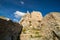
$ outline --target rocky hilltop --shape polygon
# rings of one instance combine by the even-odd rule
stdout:
[[[20,22],[21,25],[23,25],[23,28],[21,36],[21,40],[60,40],[60,13],[58,12],[53,12],[49,13],[45,16],[43,17],[41,13],[36,11],[34,11],[30,14],[31,13],[28,13],[24,16],[23,16],[21,21]]]
[[[14,22],[8,18],[2,17],[0,17],[0,40],[60,40],[60,12],[51,12],[46,15],[43,17],[41,13],[42,12],[34,11],[30,13],[28,12],[29,13],[25,13],[27,14],[23,16],[19,22],[19,23]],[[22,27],[23,27],[23,28],[22,29]],[[21,34],[21,35],[20,36],[20,34]]]
[[[22,17],[21,21],[20,19],[20,24],[24,26],[25,27],[31,26],[29,27],[33,26],[35,28],[39,27],[37,28],[39,28],[40,22],[41,22],[43,17],[42,16],[41,12],[34,11],[30,14],[31,13],[26,13],[26,15]]]

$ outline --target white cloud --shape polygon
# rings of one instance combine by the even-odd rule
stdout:
[[[16,18],[19,18],[25,15],[25,13],[18,11],[17,10],[14,14]]]
[[[22,1],[19,3],[24,4],[24,2]]]

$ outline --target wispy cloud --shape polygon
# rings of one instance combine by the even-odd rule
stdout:
[[[22,1],[19,2],[22,4],[24,4],[24,2]]]
[[[25,13],[18,11],[17,10],[14,14],[15,17],[18,18],[19,18],[25,15]]]
[[[19,19],[26,14],[26,13],[18,11],[17,11],[15,12],[14,13],[14,17],[16,17],[12,20],[15,22],[19,22]]]

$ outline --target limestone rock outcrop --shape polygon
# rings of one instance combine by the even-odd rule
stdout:
[[[42,17],[42,15],[39,12],[33,12],[31,14],[29,14],[29,17],[28,16],[26,16],[29,20],[27,20],[27,22],[24,22],[30,26],[25,26],[23,27],[22,34],[21,34],[21,40],[60,40],[60,13],[59,12],[51,12],[51,13],[49,13],[46,16]],[[23,25],[23,22],[27,19],[25,18],[26,19],[21,21],[21,23]],[[40,15],[39,15],[40,14]],[[28,23],[27,23],[28,22]]]
[[[22,18],[20,22],[21,25],[23,25],[23,28],[21,36],[21,40],[39,40],[41,36],[40,33],[40,24],[42,20],[42,18],[43,18],[41,13],[36,11],[34,11],[30,14],[31,13],[28,13],[24,16]]]
[[[24,15],[20,21],[20,24],[24,26],[24,27],[27,26],[25,27],[32,26],[35,28],[35,27],[39,27],[39,23],[40,23],[43,17],[41,13],[42,12],[34,11],[30,14],[31,13],[27,13],[25,16]]]
[[[60,40],[60,13],[58,12],[52,12],[48,14],[44,17],[42,23],[41,21],[42,26],[41,24],[41,29],[44,31],[42,32],[46,34],[43,35],[47,35],[44,37],[48,38],[48,40],[51,40],[49,39],[53,40]]]

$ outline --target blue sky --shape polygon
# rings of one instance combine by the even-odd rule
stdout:
[[[16,18],[14,13],[17,11],[20,12],[18,11],[25,13],[26,13],[28,9],[29,12],[32,12],[34,9],[34,11],[38,11],[42,12],[42,14],[44,17],[47,13],[52,12],[60,12],[60,0],[0,0],[0,16],[4,16],[9,18],[12,19],[12,20],[18,22],[16,21],[20,20],[21,17],[17,18]]]

